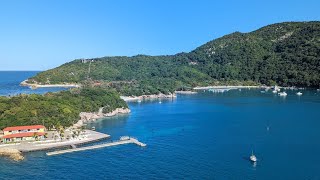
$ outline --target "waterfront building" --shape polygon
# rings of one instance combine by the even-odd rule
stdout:
[[[3,132],[4,134],[2,138],[3,138],[3,142],[7,143],[11,142],[30,141],[41,140],[45,139],[45,135],[46,129],[43,125],[33,125],[31,126],[22,126],[8,127],[3,129]]]

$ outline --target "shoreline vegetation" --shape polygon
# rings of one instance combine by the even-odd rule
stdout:
[[[72,89],[55,93],[23,95],[8,97],[0,97],[0,128],[11,126],[22,125],[44,124],[48,129],[54,128],[80,126],[88,122],[118,114],[130,113],[127,102],[151,99],[176,98],[176,94],[196,94],[198,90],[233,88],[265,88],[277,85],[283,87],[303,87],[320,88],[319,51],[320,44],[317,40],[320,34],[320,22],[313,22],[286,22],[269,25],[252,32],[246,33],[236,32],[211,41],[190,52],[159,56],[138,55],[130,57],[122,56],[87,59],[78,59],[64,64],[56,68],[41,72],[35,76],[21,82],[21,86],[28,86],[33,89],[52,87],[63,87]]]
[[[24,94],[9,97],[3,96],[0,97],[0,129],[7,127],[20,125],[30,125],[41,124],[45,125],[48,129],[60,127],[60,126],[67,127],[71,126],[79,121],[79,114],[82,112],[94,112],[99,110],[99,108],[103,107],[103,113],[106,114],[111,112],[119,108],[128,108],[126,102],[121,99],[118,93],[113,90],[98,88],[73,88],[68,90],[52,93],[47,93],[43,95],[39,94],[32,94],[28,95]]]
[[[56,141],[48,143],[50,140],[31,142],[27,142],[23,144],[18,143],[14,144],[4,144],[0,145],[0,156],[6,156],[16,161],[23,160],[21,152],[35,151],[55,148],[79,144],[88,143],[109,137],[109,135],[92,131],[86,130],[88,138],[66,140],[63,134],[67,131],[72,132],[76,129],[81,129],[86,122],[94,121],[101,118],[110,117],[120,114],[125,114],[130,113],[130,110],[125,102],[120,97],[118,93],[112,90],[97,88],[75,88],[67,90],[53,93],[47,93],[43,95],[37,94],[32,94],[28,95],[24,94],[8,97],[4,96],[0,96],[0,125],[2,130],[5,127],[27,125],[42,124],[46,126],[49,131],[55,131],[60,134],[61,141]]]
[[[213,40],[196,48],[190,52],[184,52],[173,55],[150,56],[146,55],[105,57],[85,59],[77,59],[50,70],[44,71],[39,73],[35,76],[29,78],[26,82],[30,84],[85,84],[89,84],[106,87],[114,89],[123,96],[140,96],[146,94],[157,94],[161,93],[166,94],[173,93],[177,90],[192,90],[193,87],[201,86],[220,85],[243,85],[252,86],[264,84],[268,86],[299,87],[319,88],[320,82],[320,77],[318,51],[320,44],[317,40],[320,35],[320,21],[311,21],[309,22],[286,22],[268,25],[254,31],[246,33],[235,32]]]

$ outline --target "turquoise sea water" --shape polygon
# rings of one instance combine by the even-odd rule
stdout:
[[[258,90],[247,90],[243,89],[220,93],[202,92],[196,95],[179,95],[177,99],[164,101],[160,104],[156,101],[129,104],[132,111],[131,115],[126,115],[100,120],[93,124],[97,130],[111,135],[114,141],[124,134],[136,137],[148,145],[145,149],[132,144],[48,157],[44,152],[36,152],[25,154],[26,158],[23,162],[13,162],[8,159],[0,158],[0,179],[320,179],[320,93],[315,90],[304,90],[301,98],[295,95],[296,91],[288,91],[288,96],[284,98],[268,93],[262,93]],[[0,90],[1,94],[12,93],[10,89],[12,85],[16,87],[14,94],[26,89],[18,87],[16,83],[26,78],[23,72],[16,72],[15,78],[5,80],[3,74],[0,72]],[[248,159],[252,149],[257,156],[258,160],[257,164],[252,164]],[[27,72],[28,76],[35,72]],[[42,92],[46,90],[38,90]]]

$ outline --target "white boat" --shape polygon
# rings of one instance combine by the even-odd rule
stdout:
[[[163,103],[161,102],[163,101],[159,101],[159,104]]]
[[[128,136],[121,136],[120,139],[121,141],[128,140],[131,138]]]
[[[285,92],[281,92],[277,94],[279,94],[279,96],[287,96],[287,93]]]
[[[95,127],[94,126],[91,128],[94,132],[95,131]]]
[[[277,94],[277,90],[276,90],[271,91],[275,94],[276,92]]]
[[[256,157],[253,153],[253,150],[252,153],[250,157],[250,161],[255,162],[257,162],[257,158]]]
[[[142,101],[140,99],[136,102],[141,103]]]
[[[296,93],[298,96],[301,96],[302,94],[303,93],[300,92]]]
[[[278,91],[279,93],[280,89],[278,86],[274,86],[273,90],[274,88],[274,91]]]

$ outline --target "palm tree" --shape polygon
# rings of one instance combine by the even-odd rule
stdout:
[[[38,135],[35,131],[33,134],[33,138],[37,141],[39,136]]]

